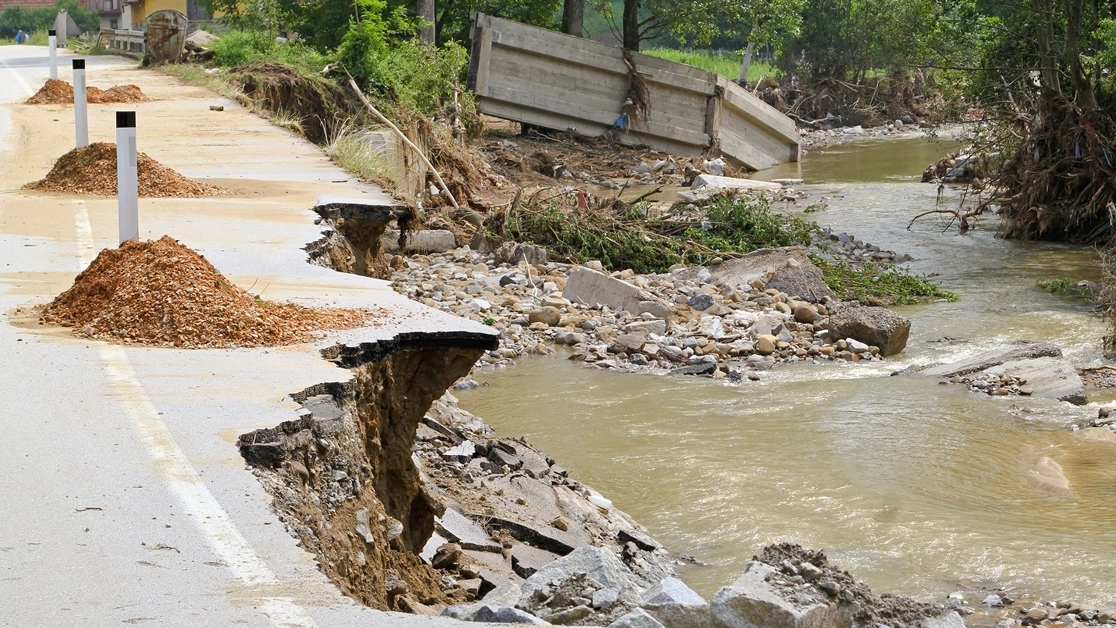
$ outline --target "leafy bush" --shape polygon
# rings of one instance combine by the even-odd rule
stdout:
[[[317,74],[331,61],[329,57],[306,45],[299,42],[281,42],[266,32],[255,30],[230,30],[222,35],[220,39],[212,42],[211,47],[215,53],[214,62],[224,67],[236,67],[256,62],[271,62],[289,65],[305,73]]]
[[[452,101],[455,85],[459,84],[468,66],[468,51],[453,41],[438,49],[417,39],[402,42],[380,57],[375,64],[375,75],[370,78],[382,95],[409,106],[419,113],[429,116],[436,113]]]
[[[52,28],[58,11],[64,9],[82,30],[94,32],[99,29],[100,19],[97,12],[86,9],[78,4],[75,0],[60,0],[52,7],[44,7],[30,8],[18,6],[7,6],[0,15],[0,37],[11,38],[20,30],[29,33],[36,31],[45,31]]]

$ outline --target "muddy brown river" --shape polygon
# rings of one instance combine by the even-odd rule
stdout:
[[[885,248],[914,255],[911,269],[930,274],[961,297],[959,301],[898,308],[913,324],[906,352],[882,363],[780,365],[758,381],[734,386],[710,379],[621,374],[592,369],[555,357],[527,359],[514,368],[475,375],[486,386],[459,394],[463,407],[487,419],[504,436],[523,435],[642,523],[673,552],[692,555],[706,565],[683,567],[681,577],[706,597],[733,579],[765,544],[785,540],[827,550],[834,561],[877,589],[924,597],[941,597],[960,587],[999,586],[1048,598],[1104,604],[1116,603],[1116,445],[1083,440],[1066,427],[1095,415],[1098,404],[1112,399],[1093,394],[1086,408],[1046,400],[985,397],[927,378],[889,377],[889,373],[910,364],[959,359],[1018,339],[1054,342],[1079,366],[1100,363],[1103,324],[1083,302],[1036,289],[1037,280],[1097,278],[1097,255],[1089,248],[995,240],[995,217],[985,217],[976,232],[962,237],[936,219],[905,227],[913,215],[935,206],[936,186],[918,182],[922,169],[956,144],[935,139],[868,140],[810,153],[801,164],[762,173],[759,178],[802,177],[811,202],[824,199],[829,208],[808,217]],[[1031,480],[1031,469],[1044,456],[1061,465],[1070,483],[1070,493],[1050,492]]]

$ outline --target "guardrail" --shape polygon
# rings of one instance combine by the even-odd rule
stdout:
[[[751,169],[759,170],[800,159],[799,137],[792,120],[727,79],[701,69],[635,53],[626,53],[619,48],[482,14],[473,15],[472,50],[468,84],[476,95],[481,113],[533,125],[594,136],[612,133],[624,144],[642,144],[679,155],[721,154]],[[641,103],[632,103],[631,94],[642,92]],[[632,90],[637,82],[643,90]]]
[[[136,53],[142,53],[145,51],[144,42],[145,35],[144,31],[138,30],[103,29],[99,32],[97,44],[103,47],[118,50]]]

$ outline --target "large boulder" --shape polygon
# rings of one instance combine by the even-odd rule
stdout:
[[[824,628],[850,624],[852,617],[843,617],[845,613],[837,606],[822,602],[806,601],[800,602],[789,596],[785,596],[769,582],[768,577],[778,572],[776,568],[761,562],[753,561],[747,567],[743,575],[731,585],[720,589],[714,596],[711,602],[712,625],[718,628]]]
[[[810,262],[792,265],[776,270],[764,285],[764,289],[776,289],[784,293],[812,303],[820,303],[827,299],[834,299],[835,295],[825,282],[821,270]]]
[[[840,339],[850,338],[879,348],[882,356],[898,354],[904,349],[908,339],[910,328],[910,321],[888,309],[879,307],[846,306],[831,314],[829,321],[830,335]]]

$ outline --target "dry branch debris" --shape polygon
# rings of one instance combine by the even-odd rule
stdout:
[[[112,196],[117,194],[116,144],[102,142],[69,151],[58,160],[46,178],[26,185],[30,189]],[[194,197],[218,194],[224,191],[220,188],[189,179],[175,171],[160,164],[143,153],[138,153],[137,164],[139,195],[145,197]]]
[[[146,97],[137,85],[128,84],[115,86],[105,90],[91,86],[87,87],[87,102],[94,104],[121,103],[133,103],[147,101]],[[27,100],[25,104],[74,104],[74,93],[72,85],[64,81],[49,79],[37,93]]]
[[[371,325],[387,312],[361,309],[315,309],[292,304],[263,301],[230,283],[204,257],[168,236],[155,241],[126,241],[119,249],[104,249],[87,269],[78,275],[73,286],[48,305],[43,314],[44,321],[72,327],[78,336],[136,343],[187,348],[220,348],[273,346],[309,341],[318,330],[345,329]]]

